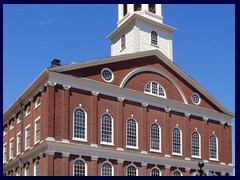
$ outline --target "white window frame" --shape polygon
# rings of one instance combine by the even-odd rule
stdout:
[[[13,159],[14,155],[14,137],[12,137],[9,141],[9,160]]]
[[[156,169],[159,171],[159,176],[162,176],[161,170],[157,167],[156,166],[152,168],[150,172],[150,176],[152,176],[152,172],[155,168]]]
[[[3,132],[3,136],[6,136],[8,131],[7,130],[7,126],[5,126]]]
[[[112,146],[114,146],[114,120],[111,114],[110,113],[106,113],[106,112],[102,114],[101,117],[101,125],[100,136],[101,140],[100,144]],[[112,131],[111,138],[111,142],[103,142],[102,139],[102,118],[104,114],[105,116],[105,114],[110,116],[111,118],[112,123],[111,121],[112,128],[111,126]]]
[[[182,147],[183,146],[182,141],[182,132],[180,128],[178,127],[174,127],[172,130],[172,155],[181,156],[183,156]],[[180,153],[173,152],[173,131],[174,129],[178,129],[180,132]]]
[[[114,79],[114,75],[112,71],[113,70],[111,70],[108,68],[103,68],[101,71],[101,76],[104,81],[109,83],[113,81]],[[109,71],[111,75],[112,76],[110,80],[106,80],[103,75],[103,71]]]
[[[14,129],[14,120],[12,120],[10,124],[10,131]]]
[[[150,95],[158,97],[165,98],[166,100],[167,97],[166,92],[162,85],[159,83],[155,81],[150,81],[148,82],[147,82],[144,88],[144,93]],[[164,96],[160,95],[159,94],[159,92],[158,92],[158,94],[157,94],[152,93],[152,83],[156,83],[157,85],[157,87],[158,91],[160,90],[159,89],[160,86],[164,92]],[[146,87],[150,82],[150,92],[148,92],[146,91]]]
[[[21,112],[18,116],[17,120],[17,124],[21,123],[22,119],[22,115]]]
[[[216,135],[215,134],[211,134],[209,138],[209,160],[214,161],[219,161],[218,157],[219,158],[218,154],[219,152],[218,146],[219,148],[218,143],[218,139]],[[210,139],[213,135],[216,139],[216,158],[211,158],[210,153],[210,140],[212,139]]]
[[[36,118],[34,122],[34,144],[36,144],[40,142],[41,136],[40,138],[41,134],[41,116],[40,116]],[[39,140],[36,141],[37,133],[37,128],[36,130],[37,124],[38,122],[39,124]]]
[[[31,105],[28,105],[26,109],[25,116],[26,117],[30,115],[31,113],[31,107],[30,109]]]
[[[197,131],[193,131],[192,135],[195,134],[193,133],[197,133],[199,138],[199,156],[192,155],[192,136],[191,137],[191,156],[192,158],[196,158],[201,159],[201,136],[199,132]]]
[[[109,164],[111,165],[112,172],[112,176],[114,176],[114,167],[111,162],[107,161],[104,161],[101,166],[101,175],[102,177],[102,172],[103,168],[102,170],[104,164],[108,163]]]
[[[74,177],[74,173],[75,169],[74,170],[75,166],[75,162],[78,160],[80,160],[84,162],[85,166],[85,176],[87,176],[88,172],[87,171],[88,167],[87,169],[87,164],[85,160],[81,158],[78,158],[74,160],[73,165],[73,175]]]
[[[30,176],[30,172],[29,165],[26,165],[24,169],[24,176],[28,176]],[[27,175],[27,171],[28,171],[28,175]]]
[[[82,108],[80,107],[76,107],[73,111],[73,136],[72,140],[78,141],[87,142],[87,115],[86,111]],[[84,131],[85,135],[84,133],[85,138],[80,138],[74,137],[74,117],[75,111],[78,109],[82,110],[85,114],[85,133]]]
[[[157,47],[158,47],[158,33],[155,31],[151,31],[151,35],[150,33],[151,37],[151,45]],[[156,39],[154,38],[153,40],[153,33],[155,33],[156,37]],[[156,41],[156,44],[153,43],[153,41]]]
[[[25,137],[25,150],[29,149],[30,147],[30,142],[31,144],[30,140],[31,134],[30,123],[29,125],[25,127],[25,135],[24,133]],[[26,146],[27,142],[26,144],[27,141],[27,137],[26,135],[27,133],[27,129],[29,129],[29,146]]]
[[[139,140],[138,133],[138,123],[136,119],[132,117],[131,117],[127,119],[126,124],[126,148],[133,149],[138,149],[138,138]],[[127,124],[130,119],[133,119],[136,123],[136,146],[133,146],[127,145]]]
[[[129,164],[126,169],[126,176],[128,176],[128,168],[131,166],[135,167],[136,171],[136,176],[138,176],[138,169],[136,165],[132,163],[133,164]]]
[[[150,151],[153,152],[162,153],[161,146],[161,141],[162,143],[161,138],[161,127],[158,123],[154,122],[155,123],[152,123],[150,127]],[[158,150],[154,149],[151,148],[152,147],[151,144],[151,135],[152,129],[151,129],[154,124],[156,124],[158,126],[159,130],[159,149]]]
[[[37,166],[36,166],[38,162],[39,167],[40,169],[40,165],[38,159],[34,164],[34,176],[37,176],[36,171]],[[40,171],[39,170],[39,172],[40,172]]]
[[[35,106],[34,109],[37,109],[41,104],[41,100],[40,96],[38,96],[35,101],[34,106]],[[39,102],[38,103],[38,101],[39,101]]]
[[[175,172],[179,172],[181,176],[183,176],[182,172],[178,169],[174,170],[174,171],[172,175],[173,177],[174,175]]]
[[[21,154],[21,150],[22,142],[21,142],[22,140],[21,135],[22,137],[21,132],[21,130],[18,134],[17,132],[17,146],[16,151],[17,149],[17,155]],[[20,147],[18,147],[19,141],[19,139],[21,143],[20,143]],[[20,140],[19,137],[19,135],[20,136]],[[19,151],[20,149],[20,153]]]
[[[7,161],[7,143],[4,143],[3,146],[3,163],[6,163]]]

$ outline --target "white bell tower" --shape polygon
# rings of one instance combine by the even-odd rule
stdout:
[[[118,4],[118,18],[117,27],[108,37],[111,41],[111,56],[114,56],[123,54],[127,54],[150,50],[157,49],[163,53],[167,57],[173,62],[172,34],[176,29],[167,25],[163,24],[162,8],[162,4]]]

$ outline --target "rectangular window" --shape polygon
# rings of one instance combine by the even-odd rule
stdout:
[[[40,140],[40,117],[38,117],[35,121],[35,144],[39,142]]]
[[[40,98],[41,97],[37,97],[37,98],[35,102],[35,109],[39,107],[41,103]]]
[[[30,110],[30,105],[29,105],[26,110],[26,116],[25,114],[26,118],[29,114],[30,116],[31,111]]]
[[[10,130],[14,129],[14,121],[12,119],[10,126]]]
[[[18,156],[21,152],[21,133],[20,131],[17,135],[17,154]]]
[[[3,162],[4,164],[7,160],[7,144],[6,142],[3,146]]]
[[[20,113],[17,120],[17,124],[21,123],[22,119],[22,115]]]
[[[29,148],[30,146],[30,125],[26,127],[25,130],[25,150]]]
[[[5,125],[4,129],[3,136],[7,135],[7,127]]]
[[[14,143],[14,138],[11,138],[10,141],[10,149],[9,147],[10,151],[10,159],[14,158],[13,157],[13,153]]]

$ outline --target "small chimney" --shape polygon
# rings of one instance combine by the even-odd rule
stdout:
[[[61,66],[61,60],[55,59],[53,60],[52,60],[51,64],[51,68],[59,66]]]

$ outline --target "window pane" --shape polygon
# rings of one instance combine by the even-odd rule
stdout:
[[[102,176],[112,176],[112,168],[111,164],[107,163],[104,163],[102,166]]]
[[[176,128],[174,129],[173,130],[173,135],[172,139],[173,137],[172,141],[173,145],[172,143],[173,149],[173,153],[179,153],[180,155],[181,151],[181,137],[180,130]]]
[[[76,160],[74,164],[74,176],[85,176],[85,163],[81,160]]]
[[[84,118],[86,118],[85,113],[82,109],[76,109],[74,112],[74,137],[77,138],[85,139],[85,127],[86,129],[85,125],[86,121],[85,123],[86,119]]]
[[[195,131],[192,135],[192,155],[195,156],[199,156],[200,155],[199,151],[200,153],[199,140],[199,134],[196,132]]]
[[[135,120],[131,119],[130,118],[127,122],[127,145],[130,146],[135,146],[136,148],[137,144],[137,139],[136,128],[136,124]]]
[[[129,166],[127,169],[127,176],[136,176],[137,175],[136,170],[137,169],[133,166]]]
[[[160,139],[159,134],[160,136],[159,131],[159,126],[157,124],[153,124],[151,127],[151,149],[158,150],[160,150]]]
[[[105,142],[112,143],[112,119],[110,115],[106,114],[105,114],[103,115],[102,116],[102,140],[100,141]]]

